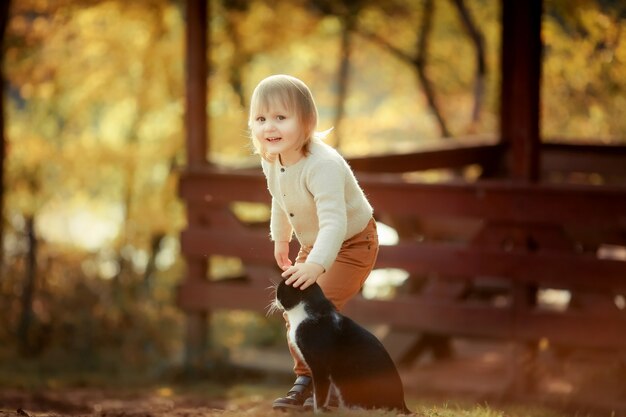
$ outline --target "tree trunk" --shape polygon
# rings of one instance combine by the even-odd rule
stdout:
[[[470,38],[474,45],[476,56],[476,64],[474,84],[474,104],[472,112],[470,131],[475,130],[476,126],[480,120],[480,116],[483,102],[485,85],[486,69],[484,38],[482,34],[472,19],[464,0],[452,0],[459,13],[462,22]]]
[[[398,58],[412,67],[415,71],[418,83],[422,88],[428,105],[435,118],[440,131],[441,136],[445,138],[453,136],[449,130],[444,116],[440,110],[436,99],[435,88],[429,78],[426,71],[428,45],[432,24],[432,17],[434,9],[434,4],[433,0],[425,0],[424,9],[421,21],[419,25],[419,34],[416,41],[416,55],[407,53],[396,47],[386,40],[375,34],[370,32],[359,32],[365,37],[377,43]]]
[[[4,111],[4,75],[3,71],[4,65],[4,48],[0,48],[0,271],[3,269],[4,249],[3,243],[4,239],[4,175],[5,167],[6,147],[4,131],[5,122]],[[4,39],[7,25],[9,18],[10,4],[10,0],[0,1],[0,45],[4,45]]]
[[[236,25],[236,18],[232,14],[233,12],[228,12],[225,17],[225,26],[226,32],[234,47],[234,51],[228,74],[228,79],[230,84],[238,98],[240,106],[246,110],[248,107],[248,102],[244,90],[244,83],[243,72],[244,68],[251,60],[251,55],[244,50]]]
[[[167,236],[163,233],[158,233],[152,236],[151,241],[150,256],[145,270],[143,279],[144,293],[147,296],[151,294],[152,288],[154,284],[154,277],[156,269],[156,258],[161,248],[163,240]]]
[[[349,72],[351,49],[352,49],[351,36],[355,23],[356,15],[349,15],[342,18],[342,30],[339,65],[337,85],[338,90],[336,100],[336,111],[334,123],[335,133],[335,145],[338,150],[341,145],[341,131],[340,126],[345,114],[345,104],[347,96],[347,91],[349,79]]]
[[[35,223],[34,216],[30,215],[26,219],[26,230],[28,242],[28,249],[24,284],[21,301],[22,312],[18,329],[18,339],[20,350],[23,354],[27,354],[31,352],[33,347],[30,342],[31,338],[30,336],[32,325],[34,320],[33,305],[37,273],[36,275],[37,265],[36,259],[37,251],[37,239],[35,229]]]
[[[448,128],[444,117],[437,103],[433,85],[427,75],[426,67],[428,46],[432,24],[432,18],[434,10],[434,0],[426,0],[420,29],[420,35],[417,44],[417,56],[414,62],[416,69],[418,78],[421,84],[428,103],[437,121],[442,137],[446,138],[452,136]]]

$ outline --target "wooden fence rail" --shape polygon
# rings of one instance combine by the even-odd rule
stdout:
[[[374,323],[383,322],[399,328],[448,335],[483,337],[520,341],[547,339],[552,343],[585,347],[626,348],[626,311],[615,303],[615,298],[626,293],[626,189],[622,187],[520,184],[510,182],[484,181],[473,183],[426,184],[407,181],[401,174],[374,175],[358,173],[359,180],[375,209],[377,218],[400,231],[398,244],[381,247],[377,268],[397,268],[408,272],[411,280],[462,284],[465,289],[450,297],[432,296],[422,292],[403,293],[390,300],[372,300],[358,297],[347,305],[346,312],[358,321]],[[240,171],[206,168],[187,171],[181,179],[180,195],[188,204],[189,226],[181,235],[182,250],[190,263],[201,266],[214,255],[239,258],[246,272],[235,280],[212,280],[202,268],[182,283],[178,296],[180,307],[189,312],[204,312],[217,309],[247,309],[263,311],[270,301],[269,280],[280,275],[274,264],[266,221],[251,223],[240,220],[233,211],[233,202],[270,203],[265,181],[260,170]],[[537,290],[546,288],[566,289],[572,293],[572,303],[557,311],[537,303]],[[481,280],[498,281],[502,291],[499,298],[476,299],[469,296]],[[599,248],[607,248],[614,256],[602,257]]]

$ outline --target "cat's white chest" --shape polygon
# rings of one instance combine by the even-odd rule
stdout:
[[[286,312],[288,317],[289,323],[289,328],[288,337],[290,344],[296,348],[301,357],[303,357],[297,345],[296,340],[296,332],[300,324],[305,320],[309,319],[309,315],[306,311],[304,303],[299,303],[298,305]]]

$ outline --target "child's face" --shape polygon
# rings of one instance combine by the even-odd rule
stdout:
[[[295,113],[285,108],[277,99],[265,108],[261,108],[254,116],[252,124],[252,133],[261,145],[267,152],[273,155],[279,155],[283,164],[292,164],[298,161],[303,155],[301,151],[302,137],[302,128],[299,119]]]

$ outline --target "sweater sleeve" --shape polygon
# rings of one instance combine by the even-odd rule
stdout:
[[[270,236],[273,241],[291,241],[293,233],[293,229],[286,214],[277,202],[272,196],[270,225]]]
[[[316,208],[319,225],[319,231],[312,249],[306,261],[322,265],[327,271],[336,258],[346,235],[347,227],[347,212],[345,198],[345,182],[346,168],[336,161],[332,160],[327,160],[315,165],[307,177],[307,187],[313,196]]]

